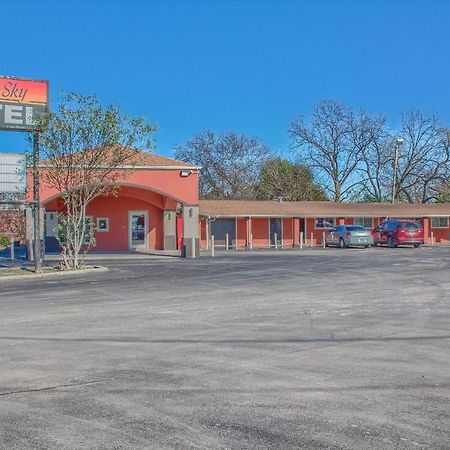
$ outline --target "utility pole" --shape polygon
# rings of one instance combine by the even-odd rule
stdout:
[[[402,145],[404,141],[403,138],[397,138],[395,141],[395,148],[394,165],[393,170],[392,191],[392,204],[395,203],[396,192],[397,174],[398,169],[399,149],[401,145]]]
[[[34,205],[33,209],[34,213],[34,266],[36,273],[41,272],[42,268],[41,253],[41,240],[40,207],[39,182],[39,133],[34,131],[33,136],[33,197]]]

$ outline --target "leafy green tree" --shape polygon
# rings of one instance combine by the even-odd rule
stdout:
[[[267,160],[262,167],[256,192],[256,198],[259,200],[272,200],[280,196],[287,201],[320,200],[325,200],[326,197],[321,187],[314,182],[314,178],[310,169],[303,165],[280,158],[273,158]]]
[[[152,144],[151,134],[157,129],[145,119],[123,114],[118,106],[114,105],[103,107],[95,96],[86,96],[82,94],[72,93],[64,97],[56,110],[41,118],[40,127],[41,156],[45,159],[40,165],[42,182],[60,192],[64,203],[64,209],[57,232],[62,250],[62,261],[61,265],[63,269],[76,269],[83,265],[83,256],[89,247],[94,244],[92,229],[86,214],[88,205],[99,196],[110,195],[116,193],[118,180],[127,176],[130,170],[120,170],[122,166],[133,166],[139,155],[139,149],[150,149]]]

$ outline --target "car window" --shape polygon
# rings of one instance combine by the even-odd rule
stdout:
[[[416,222],[404,221],[400,221],[398,224],[398,228],[407,229],[413,229],[413,230],[422,228],[420,224]]]
[[[389,231],[395,230],[396,228],[396,224],[398,224],[394,221],[388,221],[387,223],[386,221],[385,229]]]

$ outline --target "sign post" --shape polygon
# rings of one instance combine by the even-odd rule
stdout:
[[[38,165],[39,159],[39,134],[36,132],[33,133],[33,189],[34,211],[34,260],[35,272],[40,272],[42,268],[41,236],[40,213],[39,179],[39,169]]]
[[[41,271],[42,265],[41,238],[40,209],[39,188],[39,133],[38,124],[36,120],[39,116],[43,116],[47,112],[48,104],[48,81],[40,80],[34,80],[10,77],[0,77],[0,130],[30,132],[33,134],[33,200],[31,203],[34,213],[34,240],[33,244],[35,272]],[[5,193],[1,189],[0,193]]]

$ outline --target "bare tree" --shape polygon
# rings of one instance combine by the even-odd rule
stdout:
[[[389,189],[392,178],[392,174],[387,173],[386,168],[392,165],[392,154],[391,149],[392,137],[387,130],[386,125],[387,122],[385,117],[380,115],[374,115],[366,111],[360,111],[355,113],[351,122],[352,136],[352,140],[357,150],[360,162],[357,167],[357,182],[358,198],[365,201],[378,202],[382,202],[388,200],[390,193]]]
[[[339,202],[351,199],[355,194],[355,190],[358,185],[359,180],[355,178],[355,172],[360,160],[359,151],[352,138],[352,123],[354,115],[352,109],[332,100],[322,102],[315,107],[310,122],[302,116],[291,122],[288,130],[301,162],[311,167],[333,200]]]
[[[412,111],[402,114],[401,128],[396,131],[389,131],[385,117],[362,111],[358,111],[333,101],[326,101],[319,104],[314,110],[311,121],[307,122],[301,117],[290,124],[289,132],[303,162],[313,168],[318,178],[335,201],[363,200],[380,202],[390,200],[417,203],[433,202],[443,198],[441,192],[444,188],[450,174],[449,129],[444,127],[436,115],[426,115],[418,111]],[[400,136],[404,144],[396,148],[396,140]]]
[[[202,167],[202,175],[200,179],[200,194],[202,198],[231,199],[251,199],[255,197],[255,189],[257,184],[261,166],[270,155],[272,151],[257,138],[248,137],[236,132],[225,132],[217,133],[210,131],[205,131],[183,144],[177,146],[175,155],[177,159],[185,160]]]
[[[394,189],[394,198],[403,201],[414,203],[426,203],[438,200],[440,186],[447,181],[450,171],[450,160],[449,129],[444,127],[436,115],[425,115],[419,111],[414,110],[403,114],[400,134],[404,140],[404,144],[400,148],[398,158],[396,182]]]
[[[111,105],[103,108],[95,96],[86,96],[79,94],[68,94],[55,112],[51,112],[41,120],[42,132],[40,136],[42,154],[46,160],[41,163],[41,172],[42,182],[60,192],[63,199],[65,208],[58,225],[58,236],[62,249],[62,269],[75,269],[83,265],[83,256],[89,247],[94,244],[92,225],[88,223],[86,213],[88,205],[99,196],[114,194],[118,179],[124,177],[129,171],[119,170],[121,166],[139,164],[138,160],[140,153],[135,146],[148,148],[152,144],[148,137],[156,129],[143,118],[132,118],[122,114],[118,106]]]

